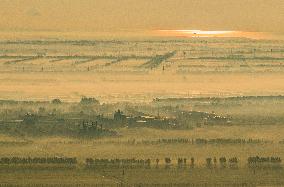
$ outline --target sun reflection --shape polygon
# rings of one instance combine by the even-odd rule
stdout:
[[[255,32],[237,31],[213,31],[195,30],[156,30],[155,32],[160,36],[167,36],[186,37],[241,37],[255,39],[265,39],[267,35],[265,33],[259,32]]]

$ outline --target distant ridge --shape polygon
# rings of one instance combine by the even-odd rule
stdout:
[[[175,101],[198,101],[215,100],[234,100],[246,100],[246,99],[250,100],[254,99],[255,100],[274,99],[284,99],[284,95],[279,95],[277,96],[237,96],[219,97],[196,97],[172,98],[161,98],[163,99],[157,98],[153,99],[153,102],[161,102],[166,101],[164,102]]]

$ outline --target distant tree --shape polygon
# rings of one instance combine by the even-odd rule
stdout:
[[[206,165],[209,169],[210,168],[212,163],[211,164],[212,158],[206,158]]]
[[[23,123],[26,124],[31,125],[35,124],[38,120],[38,118],[35,114],[27,113],[24,117],[23,119]]]
[[[195,161],[193,157],[191,159],[191,165],[190,163],[191,167],[194,167],[194,161]]]
[[[47,110],[43,107],[39,107],[38,112],[38,114],[44,114],[46,111]]]
[[[54,99],[50,102],[53,104],[61,104],[63,102],[59,99]]]
[[[80,104],[87,105],[95,105],[93,104],[98,105],[100,104],[98,100],[94,98],[90,97],[91,98],[86,97],[82,97],[80,103]]]
[[[159,159],[156,159],[156,165],[160,164],[159,163]]]

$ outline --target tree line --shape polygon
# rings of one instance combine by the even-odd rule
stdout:
[[[280,157],[272,156],[274,157],[265,157],[253,156],[255,157],[250,157],[247,159],[248,165],[251,168],[265,168],[269,167],[267,168],[273,167],[271,168],[275,167],[278,168],[282,166],[280,166],[282,161]]]
[[[94,167],[99,168],[103,167],[103,168],[107,167],[122,168],[140,168],[144,167],[145,168],[149,168],[151,164],[151,160],[149,159],[111,159],[99,159],[87,158],[85,161],[86,166],[89,167]]]
[[[126,141],[107,141],[101,142],[99,141],[95,143],[100,143],[123,144],[128,144],[137,145],[141,144],[146,145],[165,144],[212,144],[260,144],[273,143],[271,142],[266,140],[260,139],[250,139],[252,138],[246,139],[241,139],[239,138],[235,139],[225,138],[207,139],[199,138],[195,139],[181,138],[169,138],[171,139],[167,139],[147,140],[142,140],[130,139]]]
[[[195,168],[195,160],[194,156],[189,159],[181,157],[174,159],[166,156],[163,160],[158,158],[154,160],[149,158],[145,159],[138,159],[134,158],[130,159],[109,159],[101,158],[103,159],[94,158],[86,158],[85,163],[85,167],[96,168],[150,168],[153,166],[157,167],[161,166],[165,166],[165,168],[169,168],[174,165],[180,168],[184,167],[188,167]],[[2,157],[0,160],[0,165],[8,165],[13,164],[13,165],[46,164],[60,164],[75,165],[78,163],[76,157],[32,157]],[[247,158],[247,164],[249,168],[281,168],[281,163],[282,161],[280,157],[275,156],[269,157],[251,156]],[[236,157],[227,158],[223,156],[219,158],[213,157],[209,157],[205,159],[205,167],[210,168],[218,168],[216,167],[225,168],[237,168],[240,160]]]
[[[27,158],[23,157],[3,157],[1,158],[0,159],[0,164],[66,164],[73,165],[77,164],[77,158],[73,157],[74,158],[64,157],[36,157],[32,158],[28,157]]]
[[[196,166],[194,156],[189,159],[180,157],[176,159],[173,159],[169,157],[165,157],[164,159],[155,159],[154,162],[150,159],[112,159],[97,159],[87,158],[85,162],[87,167],[100,168],[151,168],[152,166],[156,167],[163,166],[166,168],[169,168],[174,165],[179,168],[183,168],[188,167],[193,168]],[[239,166],[239,162],[240,160],[236,157],[227,158],[223,156],[219,158],[213,157],[209,157],[205,159],[205,168],[226,168],[237,169]],[[281,167],[281,163],[282,161],[280,157],[261,157],[255,156],[257,157],[248,157],[247,163],[250,168],[254,163],[254,166],[261,166],[262,163],[270,163],[274,164],[273,166]]]

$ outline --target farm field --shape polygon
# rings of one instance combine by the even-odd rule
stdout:
[[[49,100],[55,97],[59,97],[66,101],[77,101],[82,95],[95,97],[104,102],[116,102],[123,101],[138,102],[149,101],[157,97],[189,97],[212,96],[261,95],[279,95],[283,94],[284,46],[283,41],[256,40],[246,39],[194,39],[166,40],[65,40],[30,40],[0,41],[0,88],[2,99],[28,100]]]

